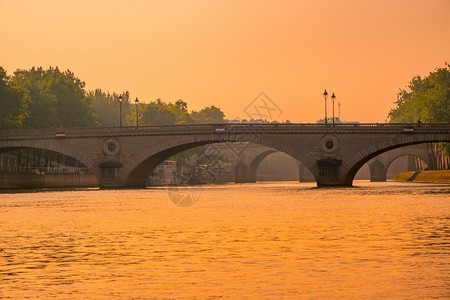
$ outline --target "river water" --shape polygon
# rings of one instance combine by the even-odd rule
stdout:
[[[0,194],[0,298],[142,298],[269,298],[346,299],[351,298],[450,299],[450,185],[406,183],[380,183],[356,182],[353,188],[319,189],[313,184],[279,183],[238,184],[185,188],[158,188],[142,190],[90,190]]]

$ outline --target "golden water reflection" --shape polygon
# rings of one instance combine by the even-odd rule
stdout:
[[[6,194],[0,195],[0,297],[9,298],[168,298],[318,298],[401,298],[405,299],[450,298],[450,227],[449,185],[386,183],[375,184],[360,182],[356,188],[332,189],[317,189],[311,184],[287,183],[235,184],[194,188],[201,189],[200,200],[190,207],[178,207],[169,200],[166,189],[126,190],[105,191],[101,190]]]

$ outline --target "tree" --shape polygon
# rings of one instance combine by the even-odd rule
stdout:
[[[128,91],[122,93],[122,103],[119,103],[119,95],[115,93],[111,94],[108,92],[104,92],[100,89],[96,89],[95,91],[88,91],[86,97],[91,104],[92,113],[96,124],[100,126],[107,126],[112,127],[120,125],[120,106],[122,106],[122,120],[126,122],[123,122],[128,125],[133,124],[133,120],[129,120],[130,116],[130,99]]]
[[[450,66],[447,62],[443,68],[438,68],[425,77],[415,76],[409,83],[407,89],[400,90],[397,96],[396,107],[391,110],[388,115],[388,120],[393,123],[400,122],[417,122],[442,123],[450,123]],[[433,169],[449,164],[444,161],[447,160],[450,154],[450,144],[443,143],[438,145],[429,145],[431,166],[428,166]]]
[[[175,114],[176,118],[176,124],[192,124],[193,122],[188,110],[188,104],[181,99],[178,99],[174,104],[170,103],[168,104],[169,110],[173,112]]]
[[[115,103],[113,95],[108,92],[104,92],[100,89],[96,89],[95,91],[88,91],[86,97],[89,99],[96,123],[101,126],[117,126],[118,122],[119,114],[119,104]]]
[[[37,68],[33,67],[31,70],[17,70],[14,74],[11,81],[12,86],[25,90],[30,99],[30,103],[28,107],[29,116],[24,122],[24,127],[31,128],[66,127],[91,126],[95,124],[92,111],[91,112],[89,99],[85,97],[85,93],[84,89],[85,83],[79,79],[69,70],[62,72],[56,67],[45,70],[41,67]]]
[[[214,106],[204,108],[198,112],[194,111],[191,113],[192,119],[193,119],[195,123],[202,124],[220,123],[224,123],[225,121],[225,116],[223,112],[218,108]]]
[[[175,124],[176,120],[176,114],[170,109],[168,105],[159,99],[156,100],[156,101],[145,104],[140,104],[139,108],[141,117],[141,123],[144,125],[171,125]]]
[[[15,129],[23,127],[23,123],[28,116],[27,108],[29,103],[29,98],[23,90],[17,87],[10,86],[10,79],[7,75],[6,71],[0,66],[0,129]]]
[[[24,122],[22,127],[29,128],[41,128],[56,127],[57,121],[56,101],[55,97],[51,95],[43,83],[44,72],[41,67],[39,70],[34,68],[28,71],[22,70],[17,70],[12,78],[12,85],[25,91],[30,99],[30,102],[28,106],[28,116]]]
[[[450,122],[450,65],[446,63],[444,68],[438,68],[427,76],[423,78],[419,76],[414,76],[408,85],[407,89],[400,90],[397,96],[397,101],[393,103],[397,106],[389,112],[388,118],[392,123],[401,122],[416,122],[420,119],[422,122],[437,123],[446,123]]]
[[[176,101],[174,105],[177,109],[181,111],[188,112],[188,106],[186,102],[185,102],[181,99],[180,99]]]

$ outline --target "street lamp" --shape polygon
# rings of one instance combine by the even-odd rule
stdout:
[[[136,96],[135,102],[136,116],[136,127],[140,126],[138,124],[138,116],[139,118],[138,111],[139,100]]]
[[[334,107],[335,99],[336,97],[334,93],[332,93],[331,100],[332,98],[333,108],[333,128],[335,125],[335,120]]]
[[[325,102],[325,117],[324,121],[326,125],[327,123],[327,100],[328,92],[327,94],[326,88],[323,94]]]
[[[120,127],[122,127],[122,110],[121,105],[122,107],[122,102],[123,98],[121,94],[118,99],[119,99],[119,113]]]

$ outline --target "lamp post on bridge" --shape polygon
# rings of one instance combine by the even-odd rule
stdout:
[[[122,102],[123,98],[121,94],[118,99],[119,99],[119,122],[121,128],[122,126]]]
[[[327,124],[327,98],[328,94],[326,90],[326,88],[323,94],[325,102],[325,114],[324,123]]]
[[[334,93],[332,93],[331,100],[332,98],[333,108],[333,127],[335,127],[335,116],[334,109],[335,99],[336,97]]]
[[[135,102],[136,116],[136,127],[140,126],[138,124],[139,115],[138,112],[139,100],[136,96]]]

